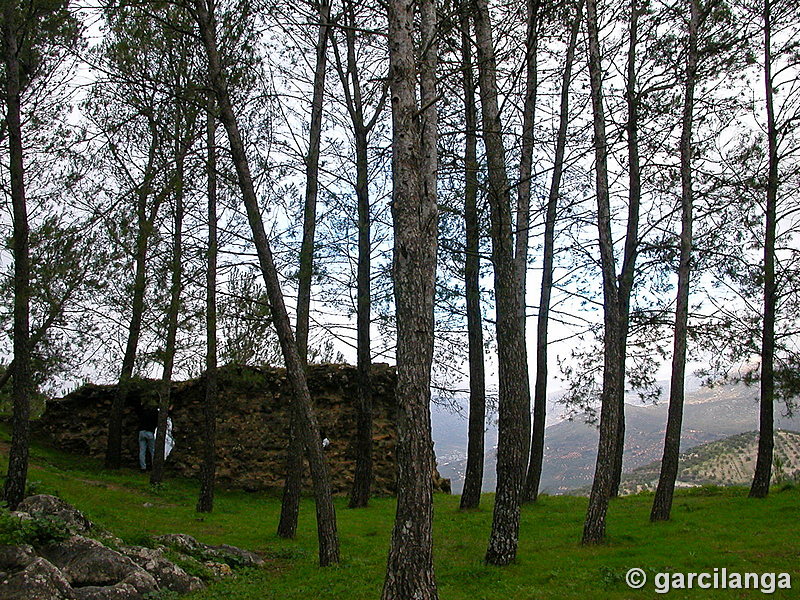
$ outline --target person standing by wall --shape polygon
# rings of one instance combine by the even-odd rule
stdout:
[[[142,471],[147,471],[147,455],[149,454],[151,466],[153,460],[155,449],[155,432],[158,422],[158,410],[154,407],[140,405],[137,409],[137,413],[139,424],[138,428],[139,454],[139,464]]]

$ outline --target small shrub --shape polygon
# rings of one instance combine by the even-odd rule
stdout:
[[[29,544],[35,546],[40,546],[52,542],[62,541],[71,535],[63,519],[51,516],[45,515],[22,519],[15,516],[5,509],[0,509],[0,542],[8,544]]]
[[[774,457],[773,470],[773,475],[776,484],[781,484],[787,479],[785,471],[786,462],[781,456],[777,455]]]
[[[171,549],[165,549],[164,554],[165,558],[181,568],[189,575],[197,577],[206,582],[213,581],[215,578],[214,573],[199,560],[195,558],[175,551]]]

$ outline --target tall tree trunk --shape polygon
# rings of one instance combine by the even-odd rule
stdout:
[[[320,152],[325,79],[327,61],[328,23],[330,12],[330,4],[328,0],[320,0],[316,3],[319,21],[318,37],[316,45],[316,56],[309,136],[309,146],[306,158],[306,183],[303,228],[303,235],[299,259],[298,292],[296,338],[299,353],[303,361],[307,360],[308,346],[310,301],[313,266]]]
[[[290,423],[289,442],[287,450],[286,475],[282,496],[281,509],[277,531],[278,536],[285,539],[293,539],[296,535],[302,487],[302,478],[305,467],[303,455],[304,455],[303,436],[298,423],[298,415],[294,407],[290,407],[292,418]]]
[[[164,354],[163,372],[159,388],[159,404],[158,423],[155,441],[155,449],[150,480],[151,485],[160,484],[163,478],[167,421],[170,404],[172,376],[176,351],[176,342],[180,308],[180,299],[182,288],[182,252],[183,248],[182,233],[184,210],[184,174],[185,156],[188,149],[181,133],[183,122],[180,114],[176,115],[175,134],[174,221],[172,260],[170,268],[171,274],[170,300],[167,319],[167,333]]]
[[[582,542],[586,544],[603,542],[605,535],[605,520],[612,489],[616,447],[618,436],[620,406],[618,399],[623,390],[624,363],[620,351],[620,322],[617,281],[613,251],[607,163],[607,147],[602,85],[602,71],[599,38],[596,0],[586,0],[589,58],[590,84],[593,118],[595,157],[596,191],[598,211],[598,229],[604,300],[604,360],[601,405],[600,435],[596,466],[583,533]]]
[[[217,208],[216,107],[213,93],[209,93],[206,130],[207,156],[206,168],[207,174],[208,246],[206,276],[206,366],[205,395],[203,407],[203,456],[200,475],[200,492],[197,507],[197,512],[212,512],[213,508],[216,464],[216,410],[218,387],[217,360],[217,320],[216,287],[218,243],[217,234]]]
[[[749,495],[755,498],[763,498],[768,495],[772,468],[774,441],[774,391],[775,315],[777,290],[775,276],[775,256],[778,178],[778,165],[777,132],[774,108],[774,92],[771,67],[771,0],[764,0],[763,12],[764,30],[764,69],[769,169],[767,183],[764,255],[764,278],[760,397],[760,419],[758,451],[755,472]]]
[[[464,269],[469,352],[469,380],[470,390],[467,461],[464,484],[460,504],[460,509],[474,509],[480,505],[484,467],[485,439],[485,417],[486,409],[483,331],[480,292],[480,233],[478,205],[477,115],[469,20],[470,3],[466,0],[461,0],[460,13],[461,43],[466,133],[465,138],[465,167],[464,212],[466,235],[466,252]]]
[[[316,4],[320,22],[316,47],[316,56],[308,152],[306,158],[306,184],[302,243],[300,253],[296,333],[298,352],[304,364],[307,360],[308,350],[309,318],[314,252],[319,165],[325,80],[329,31],[328,21],[330,13],[330,3],[326,0],[321,0]],[[304,468],[302,439],[298,428],[290,424],[286,470],[278,535],[284,538],[294,538],[296,531]],[[297,421],[300,416],[294,413],[293,421]]]
[[[435,82],[438,53],[436,41],[436,8],[434,0],[389,0],[387,5],[391,95],[393,127],[392,160],[393,186],[392,206],[394,229],[393,267],[397,330],[397,367],[398,443],[396,451],[398,478],[397,508],[382,596],[382,600],[434,600],[438,598],[433,567],[432,537],[434,460],[430,415],[430,376],[433,353],[434,318],[433,314],[437,249],[438,217],[436,186],[437,144],[437,115]],[[414,21],[419,9],[421,56],[416,60],[414,48]],[[420,107],[417,102],[417,73],[420,77]]]
[[[691,162],[692,154],[692,132],[695,84],[697,77],[698,51],[698,33],[700,18],[699,0],[689,0],[690,12],[686,74],[686,84],[682,120],[682,129],[680,146],[682,223],[680,239],[680,251],[674,332],[674,345],[671,371],[670,394],[664,448],[659,479],[650,516],[651,521],[669,520],[678,469],[685,386],[685,379],[692,245],[692,219],[693,203]]]
[[[476,0],[474,17],[478,59],[483,131],[488,167],[488,195],[491,212],[492,253],[496,302],[499,375],[499,424],[497,462],[497,488],[493,517],[492,531],[485,559],[487,563],[497,565],[509,564],[515,559],[518,541],[521,494],[525,474],[530,436],[530,405],[524,335],[520,325],[521,308],[519,290],[520,282],[514,259],[514,241],[512,231],[511,201],[505,165],[505,150],[502,139],[496,75],[496,65],[487,0]]]
[[[20,98],[21,90],[19,52],[17,34],[17,14],[16,3],[8,2],[4,8],[2,29],[5,70],[6,120],[9,142],[9,163],[13,223],[14,293],[13,350],[14,354],[12,435],[7,474],[4,485],[3,498],[9,508],[14,511],[25,495],[28,466],[30,429],[30,398],[32,390],[29,335],[30,262],[29,251],[29,228],[25,192]]]
[[[638,251],[638,229],[641,200],[641,173],[638,136],[639,100],[636,85],[636,61],[638,37],[638,19],[639,15],[638,0],[630,0],[629,41],[626,80],[626,102],[628,109],[628,119],[626,125],[628,140],[629,196],[626,233],[622,268],[619,278],[618,302],[619,322],[618,342],[621,346],[617,353],[621,357],[620,374],[620,384],[616,390],[617,396],[616,400],[619,406],[617,414],[618,421],[614,452],[614,459],[611,490],[611,496],[617,496],[621,479],[623,464],[625,425],[624,383],[631,296],[635,277],[635,268]]]
[[[370,373],[371,365],[370,317],[371,301],[370,261],[371,245],[368,182],[367,132],[361,126],[356,132],[356,154],[357,174],[356,193],[358,204],[358,251],[357,284],[357,408],[356,461],[353,486],[349,504],[351,508],[368,506],[372,476],[372,389]]]
[[[155,172],[156,151],[158,147],[158,138],[155,120],[149,116],[150,145],[143,180],[137,193],[137,233],[135,253],[135,271],[132,295],[132,307],[125,350],[118,382],[112,401],[109,422],[105,463],[106,468],[117,469],[121,466],[122,428],[122,418],[130,381],[133,375],[145,306],[147,250],[154,223],[162,200],[165,196],[163,194],[154,199],[148,216],[147,204],[152,192],[152,182]]]
[[[527,265],[530,224],[530,208],[533,171],[534,141],[538,78],[538,44],[540,0],[526,0],[526,18],[527,24],[525,65],[526,79],[524,97],[522,130],[521,135],[521,153],[517,191],[514,262],[515,262],[519,311],[518,320],[524,340],[526,338],[527,324],[526,313]],[[527,342],[523,347],[527,375]]]
[[[542,276],[537,324],[536,376],[534,390],[534,403],[530,459],[523,494],[524,501],[537,501],[543,461],[547,398],[547,381],[548,329],[550,305],[553,281],[553,269],[555,246],[555,227],[569,121],[569,91],[572,75],[572,69],[583,8],[583,0],[578,0],[575,17],[571,26],[560,96],[559,128],[556,140],[554,162],[546,212],[543,255]]]
[[[214,14],[208,10],[214,6],[206,0],[193,0],[194,14],[208,59],[209,79],[219,107],[219,116],[228,136],[231,152],[254,240],[273,318],[298,412],[306,453],[309,460],[315,493],[320,566],[326,566],[339,563],[339,544],[334,506],[332,500],[330,480],[319,433],[319,428],[306,380],[304,365],[296,346],[271,250],[262,221],[247,157],[229,94],[226,74],[223,69],[217,44]]]
[[[368,136],[382,109],[381,102],[369,124],[365,122],[364,106],[356,52],[356,30],[357,26],[353,2],[346,0],[344,8],[346,28],[344,32],[347,52],[345,68],[342,64],[337,47],[335,47],[337,68],[345,96],[345,101],[352,123],[355,142],[356,166],[357,227],[358,233],[357,284],[357,406],[356,459],[354,477],[349,504],[350,509],[368,506],[372,477],[372,427],[371,342],[370,330],[371,322],[371,226],[368,169]]]

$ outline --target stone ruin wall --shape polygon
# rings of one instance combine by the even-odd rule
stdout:
[[[237,366],[228,366],[219,369],[219,394],[217,406],[217,480],[221,485],[255,491],[282,488],[286,462],[291,392],[284,369]],[[334,493],[350,492],[355,464],[356,402],[356,368],[348,365],[310,365],[308,381],[321,431],[331,442],[326,451]],[[59,449],[103,459],[106,446],[108,417],[115,387],[88,384],[60,399],[50,401],[41,419],[34,424],[34,431]],[[372,370],[373,405],[373,494],[388,495],[395,493],[396,406],[394,392],[396,381],[395,369],[384,364],[374,364]],[[202,452],[204,382],[202,378],[174,383],[171,390],[172,416],[176,446],[167,461],[167,471],[189,477],[199,477]],[[123,421],[123,466],[138,468],[138,435],[135,408],[139,403],[157,404],[157,381],[134,381],[125,407]],[[443,480],[434,469],[435,489],[449,492],[449,480]],[[307,490],[312,489],[307,467],[304,483]]]

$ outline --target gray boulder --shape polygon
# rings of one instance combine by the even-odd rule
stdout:
[[[150,594],[158,590],[158,586],[153,576],[142,569],[138,567],[136,569],[131,571],[120,583],[130,585],[142,594]]]
[[[143,596],[131,585],[127,583],[119,583],[112,586],[87,586],[74,590],[75,600],[142,600]]]
[[[115,548],[122,546],[124,542],[121,538],[106,530],[95,525],[91,533],[91,537],[101,542],[105,545]]]
[[[163,550],[140,547],[121,547],[121,552],[130,558],[135,563],[154,577],[160,589],[166,589],[180,594],[184,594],[204,588],[203,582],[197,577],[187,574],[183,569],[164,557]]]
[[[27,545],[0,545],[0,570],[14,572],[25,568],[29,565],[36,559],[36,555],[32,546]]]
[[[154,539],[158,542],[168,547],[188,555],[194,556],[200,551],[202,546],[201,543],[191,536],[186,534],[165,534],[167,535],[156,536]]]
[[[206,557],[210,558],[230,564],[234,566],[253,567],[258,567],[263,566],[264,561],[259,555],[247,550],[232,546],[223,544],[218,546],[205,546],[204,550]]]
[[[130,583],[139,593],[144,594],[156,591],[158,587],[155,578],[136,564],[129,557],[105,547],[101,542],[79,536],[73,536],[67,540],[47,545],[41,549],[41,554],[61,570],[68,582],[74,587],[93,586],[112,586],[118,583]]]
[[[93,523],[78,510],[65,501],[57,497],[43,494],[26,497],[17,508],[18,512],[23,512],[35,516],[51,516],[56,517],[64,521],[70,533],[75,534],[88,533],[93,527]]]
[[[228,545],[221,545],[215,546],[204,544],[185,534],[168,534],[154,538],[160,543],[177,551],[205,561],[221,562],[233,566],[258,567],[263,565],[264,561],[259,555],[244,549]]]
[[[70,584],[59,570],[44,558],[36,558],[21,571],[10,576],[0,583],[0,597],[4,600],[75,600]]]

